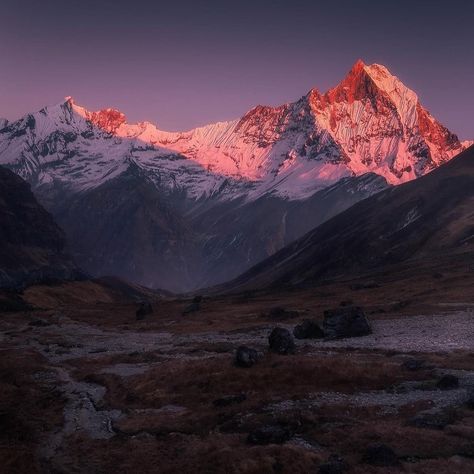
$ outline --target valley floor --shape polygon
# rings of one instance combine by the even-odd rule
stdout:
[[[153,314],[143,321],[135,321],[136,303],[112,301],[95,283],[85,282],[55,287],[33,287],[23,297],[42,309],[0,315],[0,462],[4,473],[152,473],[308,473],[312,472],[385,473],[474,473],[474,303],[469,292],[463,301],[435,278],[436,297],[424,286],[422,290],[412,284],[402,300],[394,300],[394,283],[388,295],[385,282],[357,287],[345,284],[278,294],[250,294],[204,299],[199,312],[181,315],[189,301],[177,299],[155,300]],[[373,324],[373,335],[337,341],[297,340],[296,354],[284,356],[268,353],[267,336],[275,325],[290,328],[307,317],[321,318],[323,309],[349,299],[364,306]],[[263,356],[252,368],[239,368],[232,365],[235,349],[242,344],[256,348]],[[296,318],[273,319],[266,312],[276,304],[300,311]],[[382,444],[391,448],[397,457],[381,456],[369,447]],[[438,383],[444,375],[455,375],[460,385],[439,387]]]

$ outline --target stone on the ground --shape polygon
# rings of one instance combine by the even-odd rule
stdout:
[[[348,468],[347,464],[344,459],[337,455],[331,455],[327,461],[319,466],[318,474],[341,474],[345,472]]]
[[[287,309],[283,307],[278,306],[270,309],[268,313],[264,315],[272,319],[276,319],[279,320],[296,318],[300,315],[299,311],[293,310],[287,310]]]
[[[236,352],[234,361],[236,366],[246,368],[251,368],[254,364],[258,362],[258,352],[254,349],[250,348],[246,346],[239,346]]]
[[[196,299],[196,296],[191,303],[183,310],[183,315],[199,311],[201,308],[201,304],[200,306],[201,299]]]
[[[292,335],[286,328],[277,327],[273,329],[268,338],[270,351],[275,353],[284,355],[294,353],[295,349],[295,344],[294,339]]]
[[[305,320],[300,324],[296,325],[293,331],[294,337],[298,339],[305,339],[324,338],[324,332],[316,321],[312,320]]]
[[[147,301],[142,301],[139,305],[138,309],[136,311],[136,318],[137,320],[141,320],[145,319],[148,315],[153,313],[153,311],[151,303]]]
[[[331,339],[335,339],[357,337],[368,335],[372,333],[372,330],[368,320],[362,308],[358,307],[340,307],[332,310],[328,310],[324,312],[323,330],[326,338]]]
[[[366,449],[363,455],[363,461],[364,463],[382,467],[397,466],[401,463],[393,450],[393,449],[388,446],[384,444],[375,444],[366,448]]]
[[[459,379],[455,375],[447,374],[441,377],[438,381],[436,385],[438,389],[445,390],[450,390],[455,389],[459,387]]]
[[[52,323],[41,318],[36,318],[32,320],[29,323],[30,326],[39,327],[46,327],[51,325]]]
[[[237,395],[230,395],[217,399],[213,401],[213,405],[216,407],[223,407],[234,404],[239,403],[240,403],[246,400],[246,395],[244,394],[239,394]]]
[[[250,432],[247,438],[247,442],[251,444],[261,445],[270,444],[281,444],[289,440],[292,435],[288,429],[278,425],[267,425]]]
[[[413,426],[421,428],[434,429],[442,429],[449,425],[453,424],[455,422],[456,418],[454,411],[452,410],[435,408],[435,409],[426,410],[421,412],[417,414],[409,420],[409,424]]]
[[[473,389],[469,391],[466,403],[469,408],[474,409],[474,389]]]
[[[421,369],[425,367],[425,361],[418,359],[410,358],[402,363],[402,368],[411,371],[416,371]]]

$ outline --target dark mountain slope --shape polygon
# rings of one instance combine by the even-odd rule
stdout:
[[[220,290],[237,290],[270,286],[308,283],[319,279],[353,275],[411,259],[432,259],[452,253],[474,252],[474,147],[472,146],[451,161],[422,178],[387,190],[360,202],[323,224],[233,281],[223,286]]]
[[[63,232],[54,221],[52,216],[39,204],[25,181],[9,170],[0,166],[0,287],[15,287],[48,279],[68,279],[79,275],[77,268],[65,251],[65,238]]]

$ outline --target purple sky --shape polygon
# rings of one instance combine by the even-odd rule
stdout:
[[[474,2],[470,0],[431,1],[425,0],[409,1],[343,0],[205,1],[42,0],[21,0],[2,7],[0,15],[0,117],[15,119],[23,114],[60,101],[67,95],[73,96],[79,104],[93,110],[106,107],[122,109],[129,121],[148,120],[167,130],[181,130],[215,121],[236,118],[257,104],[275,105],[297,99],[314,86],[323,91],[339,82],[359,57],[367,63],[377,62],[385,65],[415,91],[432,114],[462,138],[474,138]]]

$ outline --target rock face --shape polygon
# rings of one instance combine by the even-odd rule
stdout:
[[[324,338],[324,332],[316,321],[310,320],[305,320],[300,324],[295,327],[293,333],[295,338],[300,339],[307,339]]]
[[[273,329],[268,338],[270,351],[279,354],[285,355],[294,353],[295,349],[295,345],[293,337],[287,329],[279,327]]]
[[[30,182],[36,194],[67,234],[75,258],[84,269],[95,275],[112,274],[144,285],[182,292],[217,284],[235,277],[350,206],[388,187],[417,178],[446,162],[465,147],[452,133],[436,121],[420,104],[416,95],[380,64],[366,65],[359,60],[341,83],[324,94],[314,89],[295,102],[275,107],[258,106],[236,120],[213,124],[185,132],[164,132],[147,122],[129,124],[123,113],[113,109],[91,112],[78,105],[69,97],[63,102],[28,115],[14,122],[0,121],[0,161]]]
[[[80,272],[65,251],[66,242],[64,234],[54,221],[52,217],[37,201],[26,182],[9,170],[0,166],[0,287],[20,287],[24,285],[47,280],[58,280],[75,278],[80,276]]]
[[[252,367],[257,362],[259,357],[257,351],[251,348],[244,346],[240,346],[237,350],[235,356],[234,362],[237,367],[248,368]]]
[[[323,330],[326,338],[331,339],[335,339],[364,336],[372,333],[372,330],[363,310],[359,307],[340,307],[333,310],[328,310],[324,312]]]

